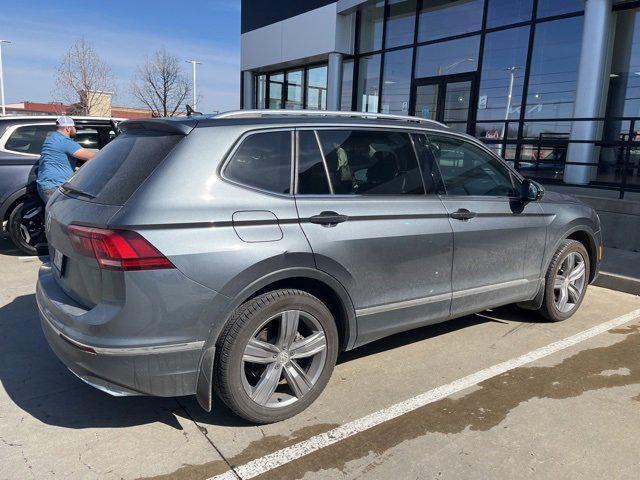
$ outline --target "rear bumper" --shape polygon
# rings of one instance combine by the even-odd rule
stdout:
[[[178,396],[195,394],[201,354],[204,341],[198,341],[168,344],[124,346],[100,345],[87,339],[87,335],[73,328],[74,316],[78,309],[57,285],[50,267],[46,266],[41,267],[37,287],[36,296],[42,328],[48,342],[55,354],[74,374],[87,383],[112,395],[135,395]]]

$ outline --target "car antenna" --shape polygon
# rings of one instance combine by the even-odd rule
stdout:
[[[189,104],[186,104],[186,114],[187,116],[198,115],[202,115],[202,113],[194,110]]]

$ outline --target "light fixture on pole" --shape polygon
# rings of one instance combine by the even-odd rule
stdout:
[[[3,70],[2,59],[2,44],[10,44],[11,42],[7,40],[0,39],[0,100],[1,106],[2,116],[6,115],[5,105],[4,88]]]
[[[193,64],[192,65],[193,79],[193,110],[197,110],[197,98],[196,69],[196,65],[199,65],[203,63],[195,60],[188,60],[185,62]]]
[[[507,99],[507,103],[505,111],[505,118],[504,116],[505,123],[503,123],[501,139],[504,139],[504,136],[509,134],[508,133],[506,126],[508,119],[509,121],[510,112],[512,104],[512,99],[514,86],[515,76],[516,72],[522,67],[514,66],[509,67],[501,69],[510,74],[510,80],[508,90]],[[502,151],[502,143],[501,143],[500,148],[500,157],[506,153]]]

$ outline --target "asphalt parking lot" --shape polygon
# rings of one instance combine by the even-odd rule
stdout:
[[[259,428],[241,421],[218,402],[210,415],[201,410],[193,397],[170,399],[135,397],[113,398],[88,386],[69,373],[48,348],[40,329],[33,290],[40,259],[21,257],[4,238],[0,240],[0,479],[48,478],[171,478],[184,479],[233,478],[453,478],[639,478],[640,468],[640,297],[591,286],[581,310],[571,319],[560,324],[545,323],[532,314],[509,307],[398,335],[342,355],[329,386],[317,402],[295,419]]]

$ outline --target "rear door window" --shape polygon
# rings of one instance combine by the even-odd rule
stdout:
[[[165,132],[156,132],[150,131],[145,133],[127,134],[120,135],[99,151],[97,155],[83,166],[65,185],[73,192],[86,195],[96,202],[113,205],[123,205],[133,193],[150,175],[184,136],[179,134],[169,135]]]
[[[416,157],[409,135],[403,132],[371,130],[319,130],[318,134],[334,193],[345,195],[424,195],[424,188]]]
[[[42,146],[47,136],[56,129],[54,124],[48,125],[44,124],[40,125],[23,126],[15,129],[7,140],[4,147],[7,150],[18,153],[37,155],[41,155]]]
[[[292,136],[292,131],[276,131],[251,134],[244,139],[227,164],[223,173],[226,178],[243,185],[279,194],[289,194],[291,190],[291,174],[292,154],[291,150]]]

